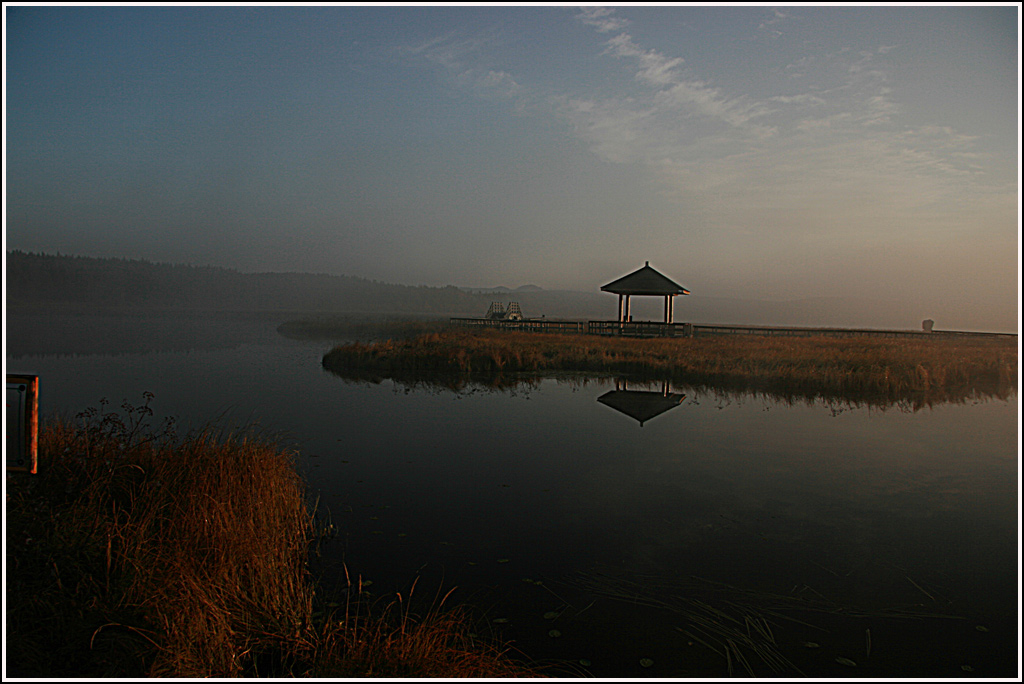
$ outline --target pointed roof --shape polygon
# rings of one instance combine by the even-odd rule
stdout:
[[[645,266],[635,271],[601,287],[602,291],[625,295],[674,295],[681,294],[686,295],[691,294],[688,290],[651,267],[645,261]]]
[[[685,399],[685,395],[673,393],[667,394],[656,392],[629,390],[612,390],[598,397],[597,401],[610,407],[638,421],[642,427],[645,422],[679,405]]]

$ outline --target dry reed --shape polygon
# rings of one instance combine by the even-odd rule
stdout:
[[[502,331],[453,329],[409,339],[339,345],[324,355],[323,366],[338,375],[365,379],[398,378],[431,373],[438,377],[531,374],[562,372],[617,374],[719,388],[760,390],[804,395],[929,401],[962,400],[979,394],[1004,396],[1017,387],[1017,345],[1005,341],[958,338],[921,339],[733,336],[716,338],[642,339]]]
[[[150,429],[149,394],[143,406],[122,405],[123,413],[92,408],[72,420],[49,420],[40,431],[40,474],[7,481],[7,675],[31,677],[209,677],[336,675],[360,671],[418,676],[468,676],[530,672],[512,662],[501,648],[481,642],[466,642],[467,626],[458,610],[434,610],[421,620],[406,612],[398,632],[390,629],[391,617],[364,610],[358,620],[335,622],[316,618],[317,588],[308,571],[309,550],[316,539],[313,516],[291,452],[248,434],[222,435],[210,429],[179,440],[169,425]]]

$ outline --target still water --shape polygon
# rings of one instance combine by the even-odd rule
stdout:
[[[323,370],[319,361],[331,343],[282,338],[271,315],[204,318],[169,315],[117,319],[84,315],[58,318],[9,316],[7,371],[39,374],[41,413],[72,415],[104,398],[138,404],[151,391],[157,416],[176,416],[181,431],[210,422],[226,429],[250,425],[298,449],[300,466],[323,521],[333,523],[339,534],[324,545],[317,569],[326,585],[338,584],[343,564],[381,597],[415,590],[429,597],[457,586],[450,600],[477,608],[481,630],[509,640],[529,658],[562,660],[596,676],[687,677],[804,674],[829,677],[1016,676],[1019,659],[1019,407],[1016,395],[913,410],[902,406],[864,407],[597,379],[547,378],[505,391],[469,388],[458,393],[434,387],[348,381]]]

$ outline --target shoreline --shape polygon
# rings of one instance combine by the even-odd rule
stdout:
[[[447,385],[458,379],[492,381],[496,379],[554,373],[593,373],[729,389],[886,401],[906,400],[927,402],[965,399],[979,394],[1001,397],[1017,390],[1017,345],[1001,339],[952,337],[920,339],[731,336],[694,338],[630,338],[452,328],[411,338],[337,345],[322,357],[322,367],[340,376],[354,379],[437,380]]]

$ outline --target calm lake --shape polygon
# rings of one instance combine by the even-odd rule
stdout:
[[[288,339],[275,332],[282,316],[197,317],[172,314],[114,318],[87,314],[58,317],[8,315],[7,372],[39,374],[41,413],[72,415],[107,398],[113,407],[152,391],[157,416],[176,416],[180,432],[210,422],[227,429],[250,425],[300,450],[299,464],[322,518],[335,524],[338,536],[325,544],[316,567],[328,587],[343,583],[343,564],[383,600],[412,586],[424,602],[457,586],[448,601],[473,606],[481,632],[498,636],[531,659],[565,661],[583,673],[617,677],[703,677],[732,675],[848,677],[1017,677],[1019,658],[1019,403],[1016,395],[913,410],[907,406],[868,407],[619,382],[614,379],[548,378],[503,391],[469,387],[458,393],[424,384],[415,386],[349,381],[322,370],[321,359],[331,342]]]

